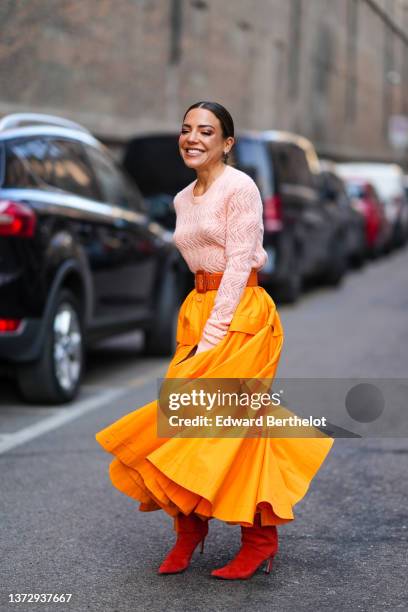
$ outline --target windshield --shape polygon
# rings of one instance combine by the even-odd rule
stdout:
[[[188,168],[181,157],[178,148],[178,134],[172,135],[155,135],[135,138],[130,141],[126,149],[123,161],[123,166],[132,177],[145,197],[163,194],[174,196],[196,178],[196,174],[194,170]]]

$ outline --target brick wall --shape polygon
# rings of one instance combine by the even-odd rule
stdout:
[[[138,132],[178,128],[185,107],[200,99],[213,99],[227,105],[239,128],[294,130],[312,139],[322,153],[341,156],[391,158],[394,154],[387,142],[388,114],[408,112],[408,1],[404,0],[187,0],[3,0],[0,4],[0,114],[25,110],[60,114],[81,122],[102,138],[123,140]]]

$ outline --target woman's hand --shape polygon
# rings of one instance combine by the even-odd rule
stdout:
[[[201,339],[198,344],[196,354],[209,350],[217,346],[217,344],[213,344],[208,342],[205,340]]]

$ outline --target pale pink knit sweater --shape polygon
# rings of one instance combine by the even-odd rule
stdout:
[[[263,207],[260,193],[256,184],[247,174],[227,164],[222,172],[203,195],[195,197],[193,192],[196,181],[192,182],[175,196],[176,225],[173,240],[192,272],[202,269],[211,272],[224,272],[212,309],[204,327],[196,353],[211,349],[220,342],[226,334],[247,282],[251,268],[261,269],[269,258],[263,246]]]

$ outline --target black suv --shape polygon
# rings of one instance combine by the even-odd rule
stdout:
[[[74,398],[80,386],[87,346],[100,338],[134,329],[144,329],[146,354],[167,355],[174,350],[178,308],[183,296],[180,290],[181,259],[172,241],[172,234],[148,217],[145,203],[136,185],[115,163],[108,150],[80,125],[58,117],[29,114],[13,114],[0,119],[0,369],[2,373],[16,375],[21,392],[27,401],[61,403]]]
[[[347,268],[347,246],[345,238],[346,230],[344,218],[339,212],[337,204],[321,198],[320,175],[320,164],[313,146],[310,141],[295,134],[279,131],[247,132],[238,134],[231,155],[231,164],[250,175],[257,184],[263,199],[264,211],[264,247],[268,253],[268,261],[259,274],[260,283],[271,291],[273,296],[287,302],[295,301],[299,294],[304,280],[310,278],[318,278],[330,284],[338,284]],[[178,133],[148,134],[130,139],[123,158],[123,165],[136,181],[148,202],[151,217],[166,225],[169,230],[174,229],[175,219],[173,200],[175,194],[196,178],[195,172],[185,167],[178,150]]]

